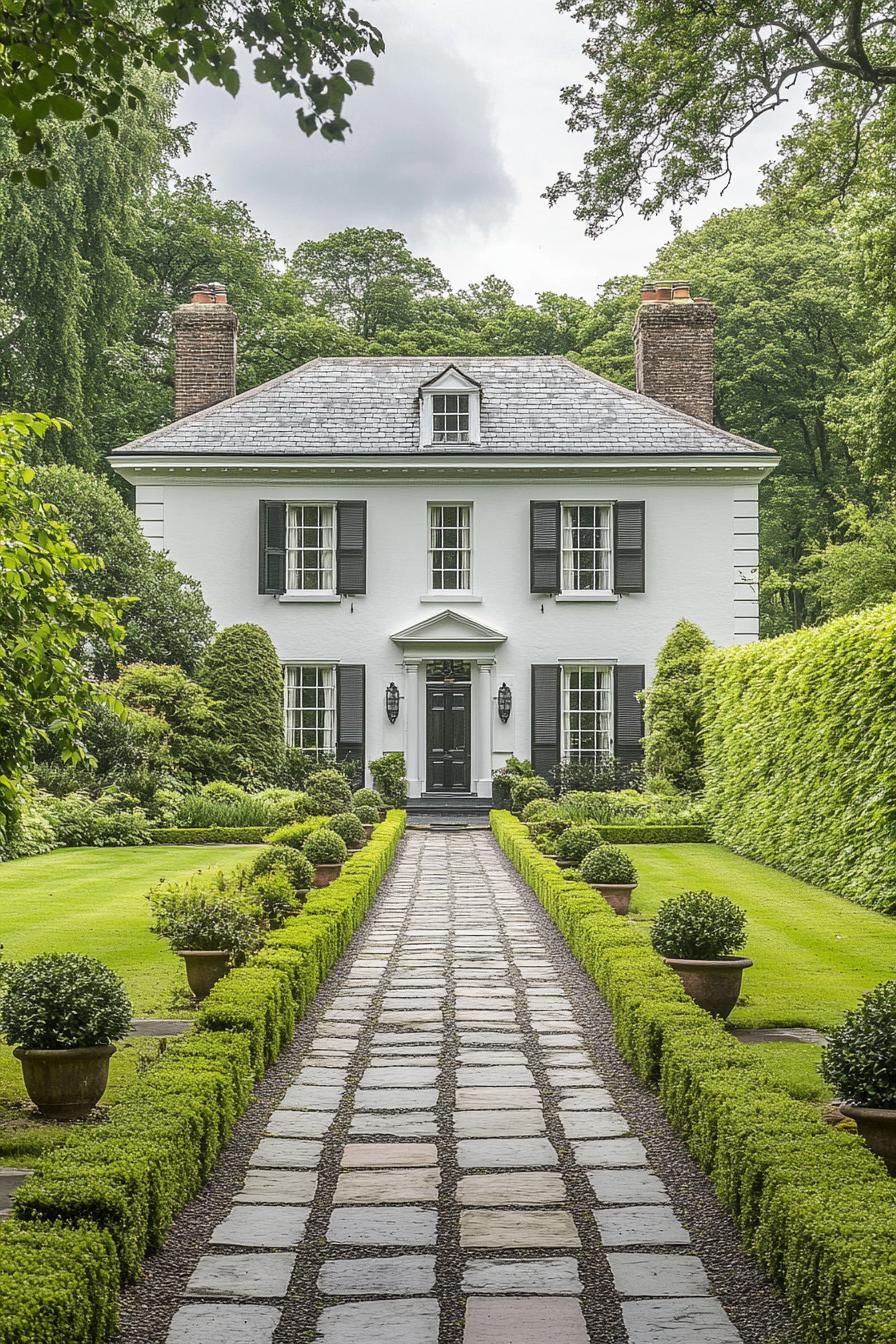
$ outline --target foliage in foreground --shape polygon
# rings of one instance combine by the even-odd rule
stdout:
[[[538,852],[521,824],[505,813],[492,813],[492,825],[499,843],[538,897],[612,1008],[615,1037],[620,1051],[642,1079],[657,1090],[669,1120],[686,1141],[767,1274],[785,1293],[807,1338],[818,1344],[892,1344],[896,1307],[896,1271],[890,1249],[896,1237],[896,1216],[890,1179],[880,1161],[854,1136],[826,1127],[808,1107],[785,1094],[756,1054],[729,1035],[723,1026],[688,999],[678,979],[650,947],[645,930],[612,914],[601,896],[582,884],[566,881],[553,861]]]
[[[99,562],[79,551],[61,522],[33,489],[34,472],[24,461],[29,438],[42,436],[55,424],[46,417],[5,412],[0,419],[0,657],[0,842],[18,811],[22,776],[30,768],[36,748],[43,743],[68,762],[84,759],[79,737],[86,712],[102,698],[87,676],[77,654],[85,641],[105,642],[111,649],[120,649],[122,632],[117,605],[76,590],[77,576],[98,569]]]
[[[706,661],[706,801],[717,840],[733,849],[839,894],[892,912],[896,907],[896,754],[893,750],[893,706],[896,701],[896,604],[889,604],[769,641],[711,653]]]

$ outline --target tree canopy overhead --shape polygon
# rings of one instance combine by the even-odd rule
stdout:
[[[797,85],[807,89],[813,112],[802,115],[796,140],[812,140],[812,126],[837,120],[843,170],[858,156],[863,130],[896,85],[896,12],[860,1],[804,3],[734,5],[725,0],[706,5],[698,0],[559,0],[559,6],[591,30],[583,50],[594,66],[585,82],[563,90],[571,130],[593,133],[594,141],[578,174],[561,173],[546,193],[553,202],[569,195],[576,200],[576,214],[593,236],[602,232],[632,206],[647,216],[700,199],[711,183],[729,178],[731,150],[748,127],[786,101]]]
[[[298,125],[308,136],[318,131],[327,140],[343,140],[349,124],[343,115],[345,101],[358,85],[373,83],[373,67],[359,53],[379,55],[384,46],[380,31],[341,0],[271,0],[263,5],[250,0],[233,0],[228,4],[179,4],[172,0],[152,0],[147,4],[119,4],[114,0],[41,0],[41,4],[7,3],[0,12],[0,118],[11,125],[20,155],[33,157],[23,170],[33,185],[43,186],[58,170],[39,161],[52,159],[54,121],[85,122],[86,135],[117,134],[120,110],[137,108],[144,99],[144,88],[134,73],[150,67],[186,81],[207,81],[236,95],[240,83],[236,65],[238,46],[253,54],[255,79],[296,100]]]

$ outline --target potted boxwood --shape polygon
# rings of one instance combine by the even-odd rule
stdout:
[[[372,834],[374,828],[380,820],[380,810],[376,807],[369,805],[359,804],[354,807],[355,815],[361,823],[363,827],[366,839],[369,840]]]
[[[366,837],[362,823],[354,812],[343,812],[330,817],[327,827],[338,834],[343,840],[349,850],[356,850],[361,848],[366,841]]]
[[[847,1012],[842,1023],[831,1032],[822,1056],[821,1071],[826,1081],[831,1084],[836,1095],[844,1099],[840,1105],[841,1114],[855,1122],[859,1133],[873,1152],[882,1158],[890,1174],[896,1177],[896,979],[882,984],[864,994],[857,1008]]]
[[[305,855],[291,845],[275,843],[267,846],[258,853],[252,862],[250,870],[254,877],[281,868],[289,877],[296,896],[301,901],[312,885],[314,874],[313,866]]]
[[[320,828],[311,834],[305,844],[305,854],[314,866],[314,885],[319,888],[327,886],[339,876],[343,864],[347,856],[347,848],[341,836],[329,828]]]
[[[654,948],[678,975],[687,994],[704,1009],[717,1017],[726,1018],[735,1006],[740,995],[743,971],[753,965],[750,958],[731,955],[744,947],[746,940],[746,913],[727,898],[703,890],[686,892],[662,902],[651,930],[651,940]]]
[[[554,845],[554,857],[561,866],[580,866],[585,857],[594,849],[604,844],[600,825],[594,821],[586,821],[569,826],[557,838]]]
[[[350,808],[353,800],[350,786],[344,775],[336,768],[326,768],[315,772],[309,776],[306,787],[309,803],[315,816],[330,815],[343,812]]]
[[[93,957],[77,954],[44,954],[6,968],[0,1008],[0,1027],[21,1064],[27,1093],[42,1115],[56,1119],[84,1118],[100,1100],[106,1088],[114,1042],[128,1035],[133,1009],[119,976]]]
[[[239,897],[220,889],[205,890],[195,887],[182,887],[173,884],[155,890],[150,897],[153,916],[152,931],[167,940],[176,954],[183,958],[190,990],[198,1000],[204,999],[218,980],[234,965],[240,965],[261,943],[264,918],[261,907],[245,897]]]
[[[637,884],[637,872],[632,862],[621,849],[603,843],[589,852],[582,861],[580,867],[582,881],[594,886],[601,894],[616,914],[623,916],[628,914],[632,894]]]

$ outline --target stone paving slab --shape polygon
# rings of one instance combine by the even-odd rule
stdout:
[[[317,1339],[323,1344],[390,1344],[438,1344],[440,1312],[436,1300],[417,1299],[399,1300],[390,1299],[382,1302],[376,1301],[344,1304],[324,1309],[320,1316]]]
[[[167,1339],[169,1344],[271,1344],[281,1314],[278,1307],[255,1305],[234,1305],[214,1303],[190,1303],[179,1308],[174,1316]]]
[[[495,1259],[468,1259],[463,1275],[462,1290],[467,1293],[505,1294],[510,1293],[580,1295],[583,1288],[576,1259],[569,1257],[553,1257],[521,1260]]]
[[[590,1344],[581,1306],[576,1300],[551,1297],[504,1298],[471,1297],[467,1303],[463,1344],[548,1344]]]

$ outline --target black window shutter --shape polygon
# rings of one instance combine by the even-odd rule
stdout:
[[[282,501],[260,500],[259,508],[259,594],[282,594],[286,587],[286,503]]]
[[[560,503],[553,501],[530,501],[530,591],[537,593],[559,593],[561,586]]]
[[[642,739],[644,734],[642,705],[636,697],[645,687],[645,669],[643,665],[617,665],[614,669],[614,746],[616,759],[626,763],[638,763],[643,757]]]
[[[338,760],[348,760],[355,763],[355,779],[358,787],[363,783],[365,761],[365,665],[338,665],[336,669],[336,755]]]
[[[557,664],[549,665],[531,665],[531,760],[537,774],[550,780],[560,762],[561,669]]]
[[[337,590],[340,594],[353,595],[366,593],[366,501],[340,501],[336,505],[337,519],[336,554]]]
[[[614,507],[614,589],[618,594],[645,592],[645,505],[643,501],[618,501]]]

